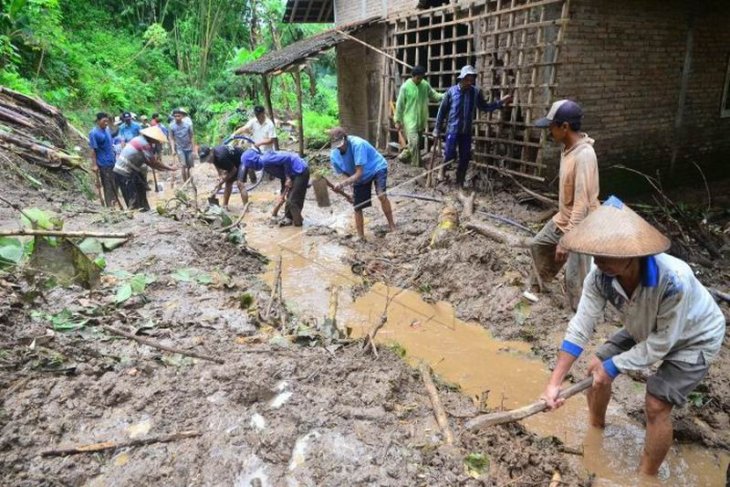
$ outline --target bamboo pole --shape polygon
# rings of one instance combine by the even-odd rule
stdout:
[[[304,137],[303,114],[302,98],[301,79],[301,74],[299,68],[298,68],[292,73],[294,78],[296,88],[296,92],[298,109],[298,122],[299,154],[302,158],[304,155]]]
[[[84,453],[94,453],[109,450],[147,445],[157,443],[165,443],[193,437],[197,437],[201,435],[199,432],[190,430],[171,434],[118,442],[109,441],[100,443],[84,445],[66,448],[46,450],[41,452],[41,456],[45,457],[54,456],[65,456]]]
[[[338,29],[335,31],[342,35],[348,39],[360,44],[372,50],[405,66],[411,70],[413,66],[405,62],[400,60],[395,57],[357,38]]]
[[[176,348],[167,346],[152,340],[129,333],[111,326],[110,325],[100,324],[101,327],[113,334],[127,338],[142,344],[168,352],[175,353],[213,362],[224,365],[225,361],[219,358],[191,351],[183,350]]]
[[[271,89],[269,84],[268,79],[266,74],[262,74],[262,82],[264,93],[264,98],[267,111],[272,122],[275,124],[275,120],[274,115],[273,106],[271,98]],[[279,148],[278,138],[274,141],[274,147],[278,152]]]
[[[477,416],[469,421],[465,425],[466,429],[471,430],[477,430],[496,425],[517,421],[547,410],[547,404],[543,398],[531,404],[523,407],[509,411],[504,411]],[[558,397],[563,399],[567,399],[591,387],[593,383],[593,377],[591,376],[562,390]]]

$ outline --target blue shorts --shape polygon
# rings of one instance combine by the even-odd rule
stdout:
[[[177,153],[179,161],[182,165],[184,167],[189,169],[194,167],[194,161],[193,150],[187,150],[177,148]]]
[[[353,187],[353,203],[355,210],[360,210],[372,206],[371,202],[372,198],[372,187],[374,183],[377,196],[385,195],[387,184],[387,169],[382,169],[376,173],[372,178],[367,181],[356,184]]]

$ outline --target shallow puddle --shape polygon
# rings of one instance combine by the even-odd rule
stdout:
[[[335,236],[306,236],[302,229],[270,227],[268,214],[276,197],[273,184],[266,184],[251,194],[253,207],[247,221],[246,237],[250,245],[270,257],[272,262],[263,278],[270,284],[273,280],[273,268],[276,258],[281,254],[283,261],[283,296],[288,306],[296,312],[322,318],[327,313],[330,286],[336,285],[342,288],[339,298],[338,321],[352,327],[356,335],[366,333],[379,319],[389,299],[387,324],[378,332],[377,340],[381,345],[395,344],[404,349],[408,362],[426,361],[441,378],[460,387],[471,398],[488,391],[486,402],[492,408],[513,408],[535,401],[541,395],[550,373],[543,363],[532,355],[527,343],[496,340],[481,326],[459,320],[448,303],[425,304],[418,293],[375,284],[370,291],[353,302],[349,296],[348,287],[361,281],[342,260],[350,251],[337,244]],[[603,432],[587,428],[587,409],[584,397],[576,397],[556,412],[536,415],[523,421],[527,428],[538,435],[559,437],[568,447],[584,448],[584,455],[574,459],[597,476],[595,485],[606,486],[725,486],[725,474],[730,458],[727,453],[690,445],[673,445],[660,474],[662,481],[640,479],[635,473],[644,439],[644,428],[627,417],[622,408],[614,403],[609,408],[609,425]],[[351,225],[351,210],[342,207],[318,209],[310,193],[305,208],[305,229],[315,224],[330,227],[341,231]],[[240,211],[240,201],[232,197],[232,212]]]

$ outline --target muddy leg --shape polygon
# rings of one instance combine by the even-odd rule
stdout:
[[[598,387],[594,386],[589,389],[587,394],[587,398],[589,409],[589,422],[591,426],[598,428],[605,428],[605,417],[608,405],[610,401],[612,388],[610,384],[604,386]]]
[[[395,226],[394,219],[392,213],[392,208],[388,198],[385,194],[378,196],[381,204],[382,210],[388,222],[390,231],[395,231],[396,227]]]
[[[363,212],[360,208],[355,211],[355,224],[358,235],[360,239],[364,239],[364,219]]]
[[[224,186],[223,205],[224,209],[227,209],[229,205],[229,202],[232,191],[233,181],[226,181]]]
[[[653,476],[657,475],[659,469],[672,443],[673,437],[673,431],[671,418],[672,404],[666,402],[648,393],[646,397],[645,411],[647,420],[645,443],[639,468],[641,474]]]

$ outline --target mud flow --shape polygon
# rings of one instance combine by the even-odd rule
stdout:
[[[264,278],[270,285],[273,281],[273,261],[282,256],[283,295],[288,306],[297,313],[319,317],[326,316],[331,286],[340,286],[338,322],[345,322],[355,336],[364,335],[379,319],[389,301],[386,324],[378,333],[377,342],[397,348],[410,364],[426,361],[442,379],[458,386],[463,393],[490,408],[514,408],[535,401],[542,393],[550,372],[525,342],[496,340],[481,325],[458,320],[451,305],[445,302],[426,303],[417,292],[387,286],[379,281],[353,300],[347,289],[362,286],[363,278],[353,273],[346,261],[353,251],[340,243],[343,234],[351,231],[351,208],[339,203],[330,208],[318,208],[312,194],[308,194],[304,228],[278,228],[271,223],[268,213],[276,196],[278,183],[268,183],[256,189],[252,196],[254,208],[247,219],[250,230],[247,234],[248,243],[272,259]],[[573,456],[571,460],[579,470],[583,469],[596,475],[595,485],[606,486],[642,485],[723,486],[730,456],[726,453],[692,445],[674,444],[663,466],[659,480],[642,479],[635,475],[643,443],[644,428],[614,402],[609,410],[609,425],[604,432],[588,428],[586,400],[577,396],[556,412],[538,415],[523,421],[528,430],[542,436],[555,436],[569,447],[583,450],[583,456]],[[379,207],[366,211],[366,227],[379,224]],[[232,195],[232,212],[240,208],[242,202]],[[325,226],[336,232],[318,232]],[[559,332],[555,337],[555,343],[559,342]]]

